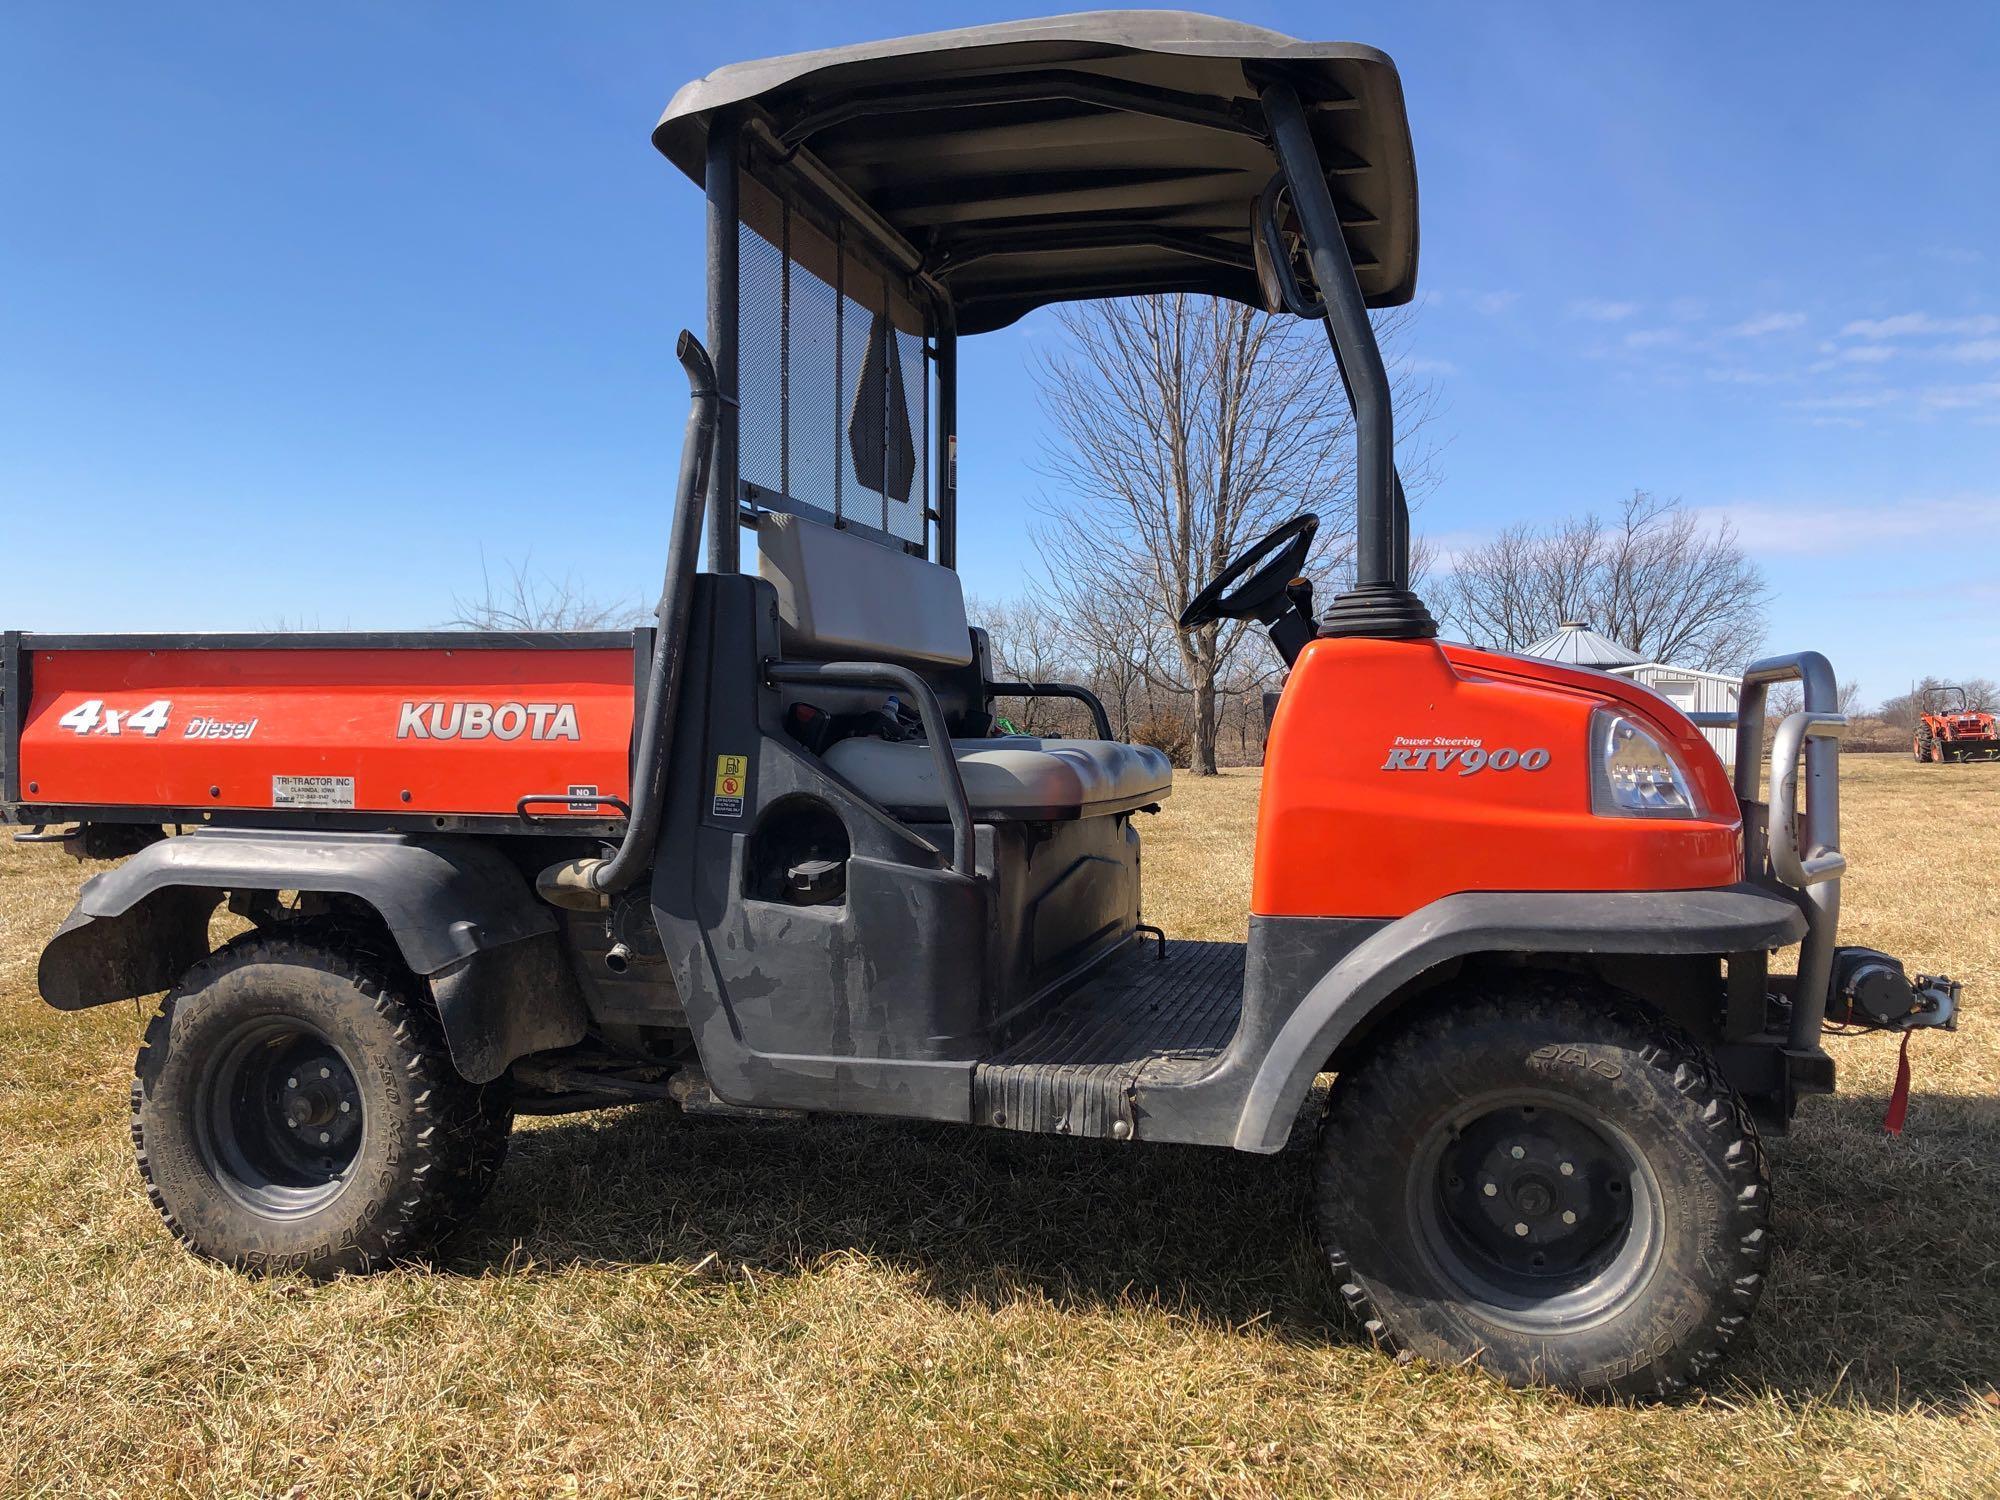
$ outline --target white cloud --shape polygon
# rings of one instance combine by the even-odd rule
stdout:
[[[1500,290],[1473,292],[1454,289],[1427,289],[1421,295],[1423,303],[1427,308],[1447,305],[1468,307],[1475,312],[1489,316],[1504,312],[1516,303],[1522,295],[1516,290]]]
[[[1447,376],[1458,373],[1458,366],[1450,360],[1423,356],[1405,356],[1391,362],[1398,373]]]
[[[1920,393],[1920,400],[1925,407],[1935,410],[1960,410],[2000,406],[2000,380],[1963,385],[1945,385],[1928,387]]]
[[[1754,338],[1794,330],[1803,326],[1807,320],[1804,314],[1796,312],[1781,312],[1773,311],[1754,316],[1721,331],[1721,336],[1729,338]]]
[[[1868,339],[1886,339],[1914,335],[1949,335],[1982,336],[2000,334],[2000,316],[1982,315],[1942,318],[1922,313],[1908,313],[1884,318],[1854,320],[1840,330],[1844,336]]]
[[[1790,409],[1811,412],[1870,410],[1892,405],[1907,399],[1905,392],[1888,388],[1879,388],[1869,390],[1844,392],[1797,398],[1784,403]]]
[[[1735,528],[1740,542],[1751,553],[1825,554],[1864,551],[1891,545],[1934,538],[1960,539],[2000,534],[2000,494],[1987,496],[1921,500],[1884,500],[1876,504],[1829,504],[1813,502],[1756,502],[1709,508],[1703,515],[1714,521],[1726,520]]]
[[[1569,310],[1572,317],[1600,323],[1618,322],[1630,318],[1641,309],[1638,303],[1627,301],[1614,301],[1599,299],[1583,299],[1572,303]]]
[[[1637,350],[1680,344],[1686,337],[1680,329],[1672,328],[1637,329],[1625,335],[1623,342],[1626,347]]]
[[[2000,380],[1964,379],[1968,373],[1987,376],[1986,366],[2000,365],[2000,314],[1973,313],[1945,316],[1917,312],[1847,321],[1836,335],[1799,339],[1819,318],[1800,310],[1768,309],[1738,316],[1713,315],[1695,301],[1668,303],[1666,319],[1652,317],[1614,331],[1587,351],[1592,357],[1620,359],[1622,376],[1673,388],[1704,381],[1712,388],[1740,388],[1746,400],[1761,386],[1800,421],[1853,427],[1868,417],[1978,423],[2000,422]],[[1572,317],[1591,318],[1602,304],[1587,299],[1570,305]]]
[[[1980,381],[1968,383],[1940,383],[1909,388],[1876,386],[1795,398],[1783,403],[1788,409],[1807,414],[1852,413],[1900,408],[1903,414],[1934,417],[1942,413],[1970,414],[1973,420],[1984,421],[1989,414],[2000,418],[2000,381]]]

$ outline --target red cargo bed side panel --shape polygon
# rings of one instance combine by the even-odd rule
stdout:
[[[409,648],[377,647],[32,649],[30,699],[19,739],[18,793],[25,804],[255,809],[310,807],[384,812],[514,816],[520,797],[585,788],[626,800],[635,667],[630,647]],[[570,816],[603,819],[612,808],[578,806]],[[537,816],[565,816],[566,803],[537,806]]]

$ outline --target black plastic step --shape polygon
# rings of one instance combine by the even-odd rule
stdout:
[[[1211,1068],[1233,1035],[1241,1012],[1245,946],[1221,942],[1171,942],[1161,959],[1151,944],[1136,947],[1067,998],[1041,1024],[974,1071],[974,1123],[1024,1131],[1128,1139],[1134,1134],[1133,1098],[1142,1080],[1149,1088],[1194,1080]]]

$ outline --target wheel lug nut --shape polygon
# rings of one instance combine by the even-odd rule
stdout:
[[[300,1126],[297,1120],[288,1118],[286,1122],[288,1127],[296,1130]]]
[[[330,1078],[330,1068],[324,1066],[319,1069],[319,1076],[323,1079]]]
[[[1518,1160],[1523,1159],[1526,1153],[1523,1147],[1517,1145],[1512,1147],[1510,1153],[1513,1159]]]
[[[1514,1226],[1514,1231],[1517,1236],[1525,1237],[1529,1232],[1529,1226],[1524,1222],[1517,1222]]]
[[[1498,1191],[1496,1184],[1490,1181],[1484,1184],[1482,1190],[1485,1196],[1492,1197],[1496,1196]]]
[[[299,1085],[299,1080],[295,1077],[288,1077],[286,1084],[287,1089],[296,1089]]]
[[[1562,1215],[1563,1222],[1567,1225],[1574,1225],[1577,1220],[1577,1214],[1572,1210],[1565,1210]]]
[[[342,1113],[347,1113],[351,1111],[351,1104],[347,1101],[342,1100],[339,1105],[339,1111]]]
[[[1567,1176],[1573,1176],[1575,1169],[1572,1163],[1566,1161],[1561,1163],[1559,1169],[1562,1175]]]
[[[319,1135],[319,1140],[321,1144],[326,1144],[330,1142],[330,1134],[322,1131]]]

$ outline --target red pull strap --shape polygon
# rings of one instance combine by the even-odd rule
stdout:
[[[1895,1082],[1883,1122],[1883,1130],[1890,1135],[1900,1136],[1904,1128],[1911,1086],[1911,1070],[1909,1050],[1912,1031],[1905,1030],[1902,1036]]]

